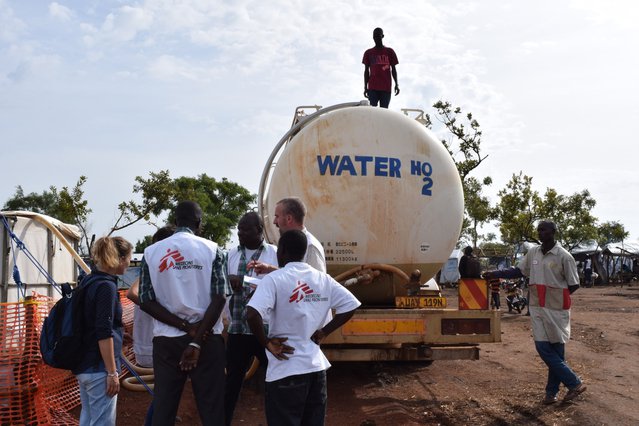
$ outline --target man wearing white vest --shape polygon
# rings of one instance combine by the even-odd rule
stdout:
[[[175,212],[176,231],[174,235],[150,246],[145,250],[140,281],[140,307],[154,318],[153,363],[155,378],[155,387],[153,425],[174,425],[185,380],[190,376],[202,425],[221,425],[224,419],[225,349],[221,333],[223,327],[220,314],[225,304],[225,298],[230,292],[226,277],[225,256],[217,244],[195,235],[200,230],[202,211],[198,204],[190,200],[178,203]]]
[[[324,338],[348,321],[360,303],[348,290],[327,274],[319,271],[302,261],[307,247],[307,238],[301,230],[290,230],[281,235],[278,244],[277,258],[280,269],[271,273],[262,279],[248,305],[248,322],[253,333],[262,346],[267,349],[268,363],[266,378],[266,396],[265,405],[267,421],[270,426],[293,425],[324,425],[327,398],[326,383],[326,370],[331,366],[319,346]],[[267,338],[264,331],[262,318],[269,317],[269,333]],[[335,309],[336,316],[326,324],[327,313]]]

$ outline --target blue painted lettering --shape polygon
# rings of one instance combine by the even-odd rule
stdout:
[[[390,158],[390,164],[389,175],[390,177],[394,177],[401,178],[401,173],[400,169],[401,167],[401,163],[400,159],[396,158]]]
[[[419,176],[423,175],[426,176],[430,176],[432,173],[432,165],[428,162],[421,162],[417,160],[411,160],[411,175],[415,175]]]
[[[334,176],[336,169],[340,156],[339,155],[334,158],[331,156],[326,156],[322,161],[322,156],[318,155],[317,158],[319,170],[321,175],[325,175],[327,167],[329,168],[329,174]]]
[[[385,157],[362,156],[336,155],[335,156],[329,155],[325,156],[317,155],[317,160],[319,171],[322,176],[327,174],[340,176],[345,173],[355,176],[368,176],[369,166],[372,162],[374,175],[377,176],[401,178],[401,160],[397,158]]]
[[[374,161],[372,156],[355,156],[355,161],[360,162],[361,171],[361,175],[363,176],[367,176],[367,163]]]
[[[389,158],[387,157],[375,157],[375,176],[387,176],[388,174],[387,170],[388,168],[388,162]]]
[[[411,160],[410,170],[410,174],[413,175],[420,175],[421,173],[421,162],[416,160]]]
[[[337,175],[341,176],[344,171],[345,171],[349,172],[351,176],[357,176],[357,173],[354,166],[350,156],[343,156],[338,168]]]

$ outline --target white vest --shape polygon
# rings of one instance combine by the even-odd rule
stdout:
[[[177,232],[172,236],[147,247],[144,253],[157,302],[174,314],[191,323],[202,321],[205,312],[211,302],[211,285],[212,265],[216,257],[217,244],[188,232]],[[154,319],[153,336],[179,337],[187,333]],[[220,316],[213,329],[213,333],[218,334],[222,332],[223,326]]]

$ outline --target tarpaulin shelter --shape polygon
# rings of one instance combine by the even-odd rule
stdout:
[[[0,218],[0,277],[1,291],[0,302],[16,302],[28,291],[34,291],[49,297],[60,297],[51,284],[51,279],[57,283],[76,283],[78,274],[76,263],[88,272],[88,269],[77,253],[81,235],[78,227],[64,223],[52,217],[27,211],[1,211]],[[17,277],[22,283],[15,283]],[[14,274],[17,266],[18,275]]]

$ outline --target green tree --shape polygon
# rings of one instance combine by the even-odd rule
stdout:
[[[557,240],[569,251],[581,243],[595,239],[597,235],[597,218],[590,213],[596,204],[596,200],[591,196],[588,190],[583,190],[567,197],[559,194],[553,188],[548,188],[540,206],[541,211],[540,216],[551,220],[555,222],[558,229],[557,236]]]
[[[450,102],[446,102],[439,100],[433,106],[436,111],[436,117],[445,127],[449,131],[450,136],[441,140],[443,144],[449,152],[455,163],[459,172],[462,182],[465,182],[468,175],[482,163],[487,157],[487,155],[482,156],[481,151],[481,143],[482,133],[478,122],[470,112],[464,115],[460,107],[453,107]],[[427,114],[427,118],[430,123],[430,118]],[[466,123],[464,123],[464,116]]]
[[[481,153],[482,132],[478,121],[473,117],[472,113],[463,113],[461,107],[455,107],[449,102],[440,100],[433,104],[436,119],[448,131],[447,136],[440,140],[449,153],[455,164],[461,178],[465,200],[465,212],[460,239],[470,241],[476,247],[478,240],[489,238],[479,232],[482,226],[494,218],[494,210],[488,198],[482,194],[482,188],[491,184],[493,180],[489,177],[480,180],[469,176],[488,156]],[[422,114],[418,118],[427,128],[432,129],[433,123],[429,114]]]
[[[3,210],[23,210],[47,215],[67,223],[71,222],[73,216],[65,217],[61,217],[58,213],[58,207],[60,199],[56,186],[50,186],[49,190],[45,190],[40,194],[33,192],[26,195],[22,187],[18,184],[15,194],[8,200],[4,204]]]
[[[59,204],[58,209],[60,216],[74,218],[70,222],[79,227],[81,232],[84,243],[84,251],[88,254],[90,242],[89,241],[88,217],[92,211],[88,206],[88,202],[84,197],[84,193],[83,186],[87,180],[86,176],[81,176],[74,187],[70,190],[66,186],[61,189],[59,196]]]
[[[152,244],[152,235],[146,235],[142,240],[138,240],[135,245],[135,253],[143,253],[146,247],[147,247]]]
[[[198,202],[203,210],[202,236],[224,246],[230,239],[231,231],[237,223],[242,214],[249,210],[255,202],[256,196],[252,194],[244,187],[225,178],[218,180],[203,174],[195,178],[191,177],[182,177],[171,179],[168,170],[157,173],[151,172],[149,178],[145,179],[140,176],[135,178],[136,183],[133,188],[133,193],[141,195],[141,201],[130,200],[119,204],[120,214],[111,232],[123,229],[141,221],[145,221],[156,226],[161,217],[168,213],[167,223],[174,223],[173,210],[180,201],[189,200]],[[145,247],[146,240],[150,240],[150,235],[136,245],[136,249]]]
[[[532,189],[532,178],[521,173],[514,175],[504,188],[497,194],[500,198],[497,208],[497,216],[500,221],[500,230],[504,243],[515,244],[524,241],[539,243],[537,239],[536,222],[543,219],[552,220],[558,227],[556,238],[568,251],[581,243],[593,239],[597,236],[597,218],[590,213],[597,203],[586,189],[569,196],[558,194],[556,190],[548,187],[543,197],[536,191]]]
[[[196,178],[188,177],[181,177],[174,180],[175,187],[174,200],[176,206],[178,202],[185,200],[192,200],[199,203],[203,211],[202,236],[224,246],[230,239],[231,229],[236,226],[241,216],[255,204],[256,196],[252,194],[244,187],[225,178],[218,180],[203,174]],[[169,216],[169,221],[173,222],[172,211]]]
[[[496,215],[500,223],[499,228],[503,242],[510,244],[516,244],[523,241],[532,241],[537,242],[535,228],[535,222],[540,219],[539,213],[537,209],[541,202],[538,192],[532,190],[532,177],[526,176],[521,171],[518,175],[514,174],[511,179],[506,185],[506,187],[498,192],[499,201],[496,207]]]
[[[24,210],[47,215],[57,219],[63,222],[73,224],[79,227],[84,245],[80,245],[80,252],[88,253],[89,244],[88,231],[88,217],[92,210],[88,208],[88,202],[84,197],[84,193],[83,186],[87,180],[86,176],[80,176],[72,190],[65,186],[59,192],[55,186],[51,186],[40,194],[33,192],[29,194],[25,195],[21,186],[16,186],[16,192],[5,204],[3,210]]]
[[[610,243],[621,242],[628,237],[629,233],[627,232],[622,224],[616,221],[609,221],[601,224],[597,227],[597,236],[596,240],[598,245],[602,247]]]
[[[477,247],[478,241],[483,240],[487,241],[491,239],[491,235],[484,235],[480,233],[481,227],[484,224],[495,218],[495,210],[492,206],[488,197],[482,194],[483,188],[490,185],[492,181],[491,177],[487,177],[481,182],[473,177],[468,177],[464,189],[465,205],[466,213],[462,230],[462,240],[467,239],[473,247]]]
[[[121,202],[118,207],[120,214],[112,228],[109,234],[126,228],[143,220],[147,222],[151,221],[152,216],[158,217],[165,211],[170,209],[174,206],[173,201],[175,193],[175,184],[170,177],[168,169],[156,173],[151,171],[150,176],[147,180],[140,176],[136,176],[133,188],[133,194],[141,194],[142,202],[133,201]]]

